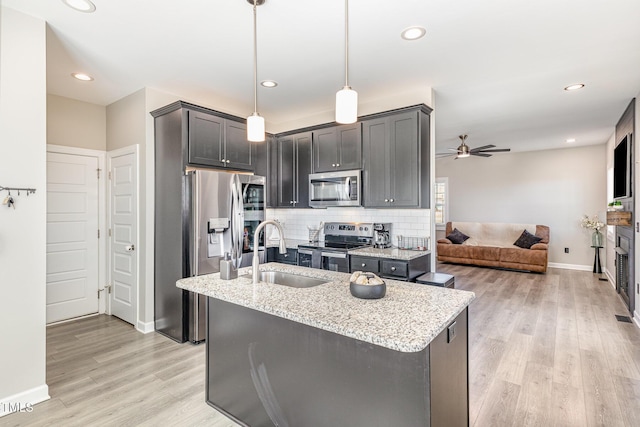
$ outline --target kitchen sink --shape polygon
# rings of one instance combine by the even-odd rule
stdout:
[[[329,282],[325,279],[320,279],[294,274],[275,271],[261,271],[259,274],[259,280],[264,282],[298,288],[308,288],[317,286]],[[252,274],[241,276],[252,279]]]

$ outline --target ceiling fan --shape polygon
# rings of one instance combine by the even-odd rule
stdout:
[[[487,145],[471,149],[465,142],[468,136],[469,135],[459,135],[462,144],[455,149],[451,148],[447,149],[456,153],[438,153],[436,157],[456,156],[455,159],[468,157],[472,155],[476,156],[485,157],[490,157],[493,155],[487,153],[504,152],[510,152],[510,149],[493,149],[496,145]]]

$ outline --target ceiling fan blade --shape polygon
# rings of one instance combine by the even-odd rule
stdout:
[[[486,145],[484,146],[483,146],[471,149],[470,152],[473,152],[482,151],[486,149],[495,147],[495,145]]]
[[[486,153],[489,152],[510,152],[510,149],[492,149],[488,150],[483,150],[481,151]]]
[[[490,157],[492,156],[491,154],[487,154],[476,152],[471,152],[470,154],[474,156],[486,157]]]
[[[447,150],[456,152],[460,151],[456,148],[448,148]]]

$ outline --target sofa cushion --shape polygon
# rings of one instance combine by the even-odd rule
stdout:
[[[514,245],[524,249],[529,249],[535,244],[540,242],[543,239],[530,233],[525,229],[517,240],[513,243]]]
[[[454,244],[461,244],[466,240],[470,237],[461,232],[456,228],[450,233],[450,234],[445,237],[452,242]]]

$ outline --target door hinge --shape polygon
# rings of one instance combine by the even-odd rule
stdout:
[[[97,233],[98,240],[100,237],[100,231],[98,228]]]
[[[100,299],[100,293],[106,290],[108,294],[111,294],[111,285],[109,284],[107,285],[106,285],[102,288],[98,289],[97,294],[98,292],[98,299]]]
[[[112,179],[112,175],[110,170],[108,173],[108,179],[111,180]]]
[[[108,230],[108,237],[111,237],[112,236],[112,232],[110,227]]]
[[[100,179],[100,175],[101,169],[99,168],[97,168],[97,178]]]

